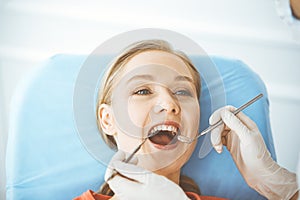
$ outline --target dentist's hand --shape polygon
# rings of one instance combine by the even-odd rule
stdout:
[[[211,141],[213,146],[218,153],[222,152],[223,143],[225,145],[231,154],[235,163],[248,185],[269,199],[290,199],[297,191],[296,175],[279,166],[271,157],[269,152],[267,149],[260,132],[256,125],[251,119],[241,112],[235,116],[232,112],[237,109],[231,106],[226,106],[214,112],[210,118],[210,124],[213,124],[222,118],[224,124],[211,131]]]
[[[113,178],[108,181],[109,186],[114,192],[117,198],[117,199],[140,200],[140,199],[147,200],[157,199],[158,200],[172,199],[179,200],[184,200],[189,199],[186,195],[184,191],[176,184],[165,177],[151,172],[141,168],[135,165],[137,163],[137,159],[133,160],[129,163],[122,162],[125,158],[125,153],[121,151],[118,151],[111,161],[110,166],[107,170],[105,176],[106,181],[116,171],[122,175],[117,175]]]

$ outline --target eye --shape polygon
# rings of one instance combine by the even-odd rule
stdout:
[[[186,96],[192,96],[192,93],[188,90],[179,90],[174,92],[175,95]]]
[[[136,91],[133,93],[136,95],[148,95],[153,93],[148,89],[140,89]]]

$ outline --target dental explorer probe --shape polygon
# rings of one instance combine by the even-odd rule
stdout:
[[[194,138],[190,138],[186,136],[180,135],[176,138],[181,142],[190,144],[191,143],[195,140],[199,138],[199,137],[208,133],[212,130],[219,126],[220,125],[224,123],[222,119],[219,120],[219,121],[212,125],[211,125],[200,133]],[[234,111],[233,112],[234,115],[238,114],[240,112],[247,107],[252,104],[263,96],[263,94],[261,93],[240,107]]]

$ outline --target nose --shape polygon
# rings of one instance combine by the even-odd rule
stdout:
[[[179,112],[180,114],[180,108],[178,100],[175,95],[172,94],[172,92],[168,90],[164,90],[159,96],[156,104],[154,110],[155,113],[165,112],[168,114],[172,114],[177,115]]]

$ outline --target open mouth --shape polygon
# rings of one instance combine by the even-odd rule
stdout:
[[[149,135],[149,140],[153,143],[162,147],[164,146],[171,145],[177,143],[178,140],[177,137],[178,136],[180,131],[179,128],[173,125],[157,125],[150,130]],[[154,136],[151,136],[152,135]]]

